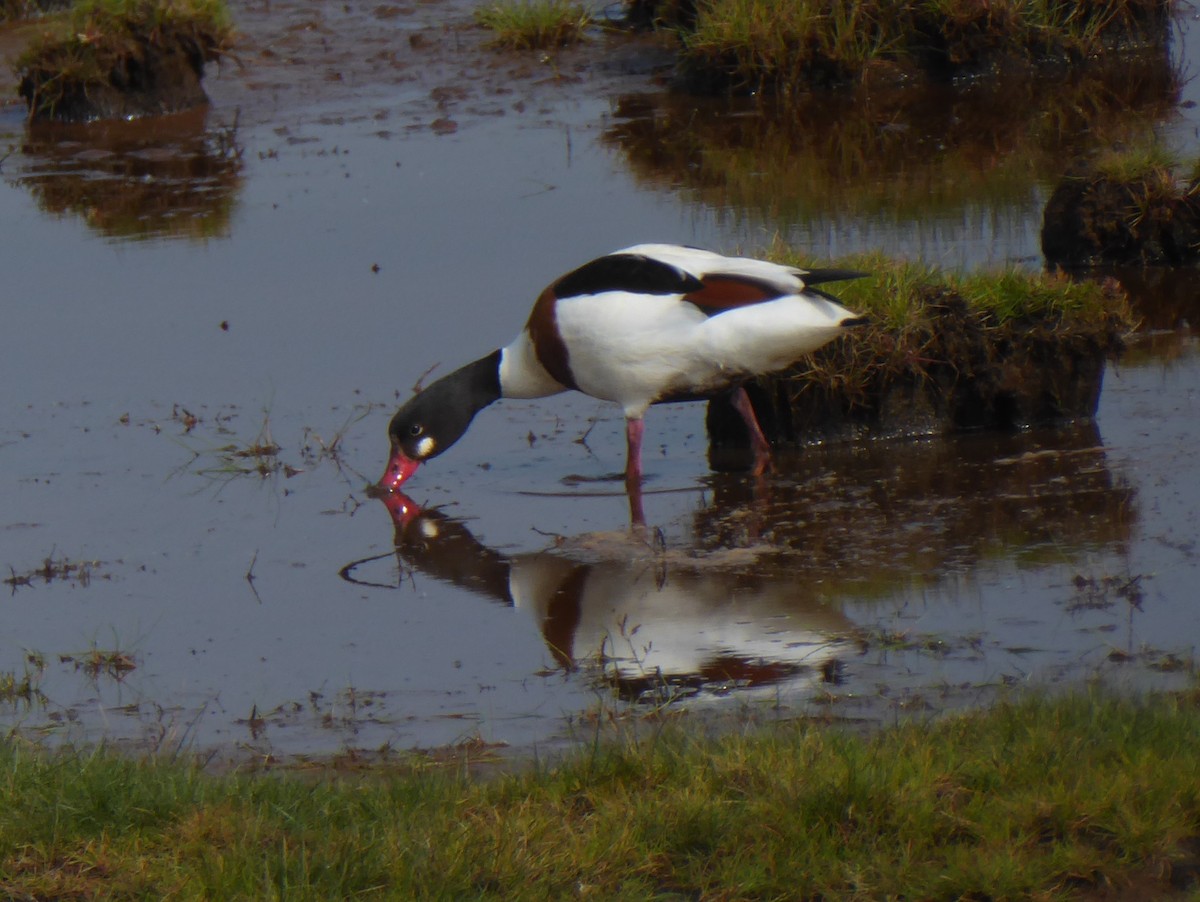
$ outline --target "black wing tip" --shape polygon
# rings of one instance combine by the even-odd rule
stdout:
[[[864,271],[845,269],[815,269],[813,270],[801,270],[801,278],[806,286],[810,286],[829,282],[846,281],[865,277],[872,274]]]
[[[842,328],[850,328],[862,326],[870,324],[871,320],[869,316],[857,316],[843,319],[839,324]]]

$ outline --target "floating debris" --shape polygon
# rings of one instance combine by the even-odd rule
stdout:
[[[8,585],[14,594],[18,588],[28,587],[32,588],[38,585],[49,585],[54,582],[70,582],[80,586],[88,586],[93,578],[111,579],[111,575],[106,573],[96,575],[95,571],[103,565],[101,561],[72,561],[65,558],[55,560],[52,555],[45,558],[41,566],[24,572],[17,572],[13,566],[9,564],[10,576],[3,579],[4,584]]]

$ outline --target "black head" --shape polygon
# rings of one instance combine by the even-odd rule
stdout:
[[[413,461],[422,462],[440,454],[460,439],[476,413],[476,409],[446,380],[441,380],[416,394],[396,412],[389,425],[388,434],[394,449],[398,449]]]
[[[496,352],[441,379],[418,393],[400,408],[391,420],[388,431],[391,447],[389,467],[378,485],[393,492],[415,471],[419,464],[442,453],[460,439],[478,411],[500,397],[498,371],[500,355]]]

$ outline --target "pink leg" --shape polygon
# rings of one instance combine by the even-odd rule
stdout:
[[[628,418],[626,422],[627,442],[627,455],[626,482],[627,486],[640,486],[642,478],[641,455],[641,448],[644,429],[644,421],[640,418]]]
[[[630,508],[631,523],[635,526],[643,526],[645,521],[642,502],[641,485],[642,478],[641,457],[641,447],[644,428],[644,422],[641,418],[633,419],[626,420],[627,430],[627,454],[626,485]]]
[[[747,394],[744,388],[739,386],[731,395],[732,405],[742,418],[748,429],[754,455],[754,462],[753,471],[754,475],[762,475],[771,465],[771,447],[758,422]]]
[[[641,487],[637,485],[631,485],[627,487],[627,494],[629,505],[631,527],[632,526],[636,528],[645,526],[645,517],[643,505]]]

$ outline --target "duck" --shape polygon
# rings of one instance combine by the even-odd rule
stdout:
[[[625,482],[630,494],[641,489],[644,416],[653,403],[707,399],[726,393],[749,430],[755,475],[762,475],[771,464],[771,450],[744,388],[746,380],[782,369],[867,321],[816,286],[863,277],[865,273],[844,269],[803,269],[750,257],[728,256],[695,247],[667,244],[638,244],[597,258],[552,281],[535,300],[526,325],[513,341],[418,390],[392,417],[388,429],[390,452],[387,467],[375,489],[396,493],[422,464],[446,452],[464,435],[477,413],[502,398],[525,399],[545,397],[572,390],[619,405],[624,413],[627,448]]]

